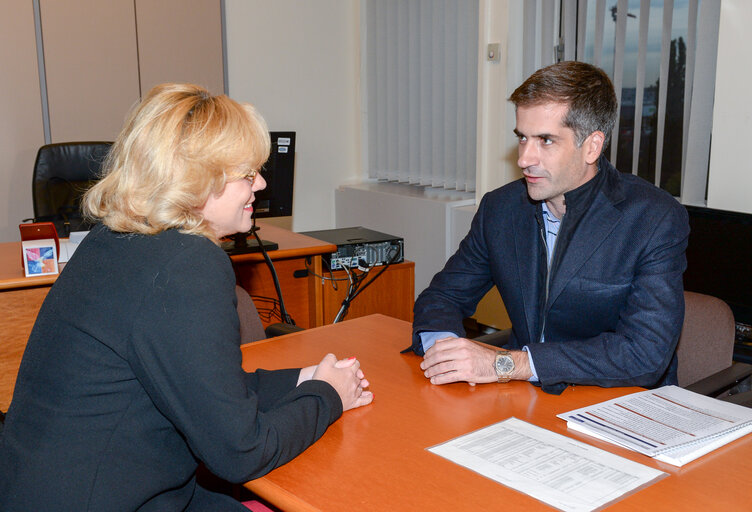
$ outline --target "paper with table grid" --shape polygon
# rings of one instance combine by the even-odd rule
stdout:
[[[427,449],[449,460],[554,507],[567,512],[580,512],[596,510],[665,476],[663,472],[634,462],[559,434],[541,428],[512,417],[508,419]]]

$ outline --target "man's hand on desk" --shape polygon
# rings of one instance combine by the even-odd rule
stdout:
[[[343,412],[348,410],[366,405],[373,401],[373,392],[364,390],[370,385],[360,367],[360,362],[354,357],[338,361],[333,354],[327,354],[315,369],[312,378],[325,381],[332,385],[339,395],[343,405]]]
[[[434,384],[442,384],[465,381],[471,384],[497,382],[497,377],[494,367],[496,350],[464,338],[446,338],[438,341],[426,351],[424,358],[420,366],[424,371],[424,375]],[[515,368],[511,375],[513,380],[528,380],[532,375],[527,353],[520,351],[511,351],[510,355],[515,363]]]

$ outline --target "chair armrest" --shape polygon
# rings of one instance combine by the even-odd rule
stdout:
[[[736,362],[729,367],[686,387],[689,390],[707,396],[716,396],[734,386],[752,374],[752,365],[744,363]]]
[[[276,323],[268,326],[264,329],[267,338],[270,338],[280,336],[297,332],[304,330],[304,329],[298,326],[285,323]]]
[[[512,329],[504,329],[491,333],[482,335],[473,339],[476,341],[489,345],[500,347],[508,343],[511,336]]]
[[[752,408],[752,391],[745,391],[747,392],[738,393],[730,395],[719,397],[719,399],[724,401],[741,405],[745,407]]]

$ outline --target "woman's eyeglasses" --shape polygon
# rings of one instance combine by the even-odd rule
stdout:
[[[252,184],[253,184],[258,173],[258,170],[251,170],[242,178],[247,180]]]

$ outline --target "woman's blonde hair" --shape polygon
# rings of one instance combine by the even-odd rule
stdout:
[[[270,151],[270,137],[265,122],[252,105],[238,103],[224,95],[213,96],[204,88],[190,84],[164,84],[154,87],[130,114],[121,133],[117,137],[104,164],[102,179],[85,194],[82,204],[84,213],[93,220],[100,220],[114,231],[131,233],[154,234],[173,228],[189,233],[203,235],[217,242],[216,236],[199,211],[211,194],[220,194],[227,182],[245,176],[249,171],[259,169],[268,158]]]

